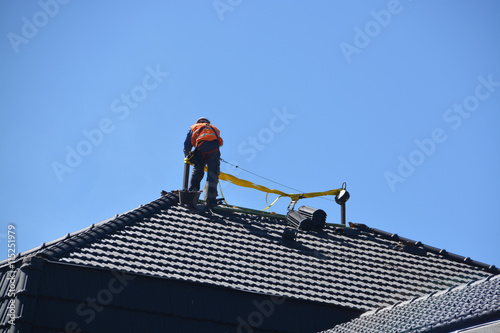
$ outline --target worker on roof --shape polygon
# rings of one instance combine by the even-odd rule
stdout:
[[[219,147],[223,145],[223,141],[220,135],[220,131],[206,118],[203,117],[198,119],[196,123],[189,130],[184,143],[184,154],[186,157],[194,146],[195,161],[190,181],[189,191],[200,191],[200,183],[204,176],[204,169],[207,165],[207,180],[208,184],[207,199],[207,206],[212,207],[216,205],[217,189],[218,178],[220,173],[220,152]]]

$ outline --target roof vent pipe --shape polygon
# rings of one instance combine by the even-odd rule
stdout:
[[[341,224],[346,227],[346,208],[345,203],[349,200],[350,196],[349,192],[346,189],[346,183],[344,182],[342,186],[342,188],[340,192],[336,195],[335,200],[337,204],[341,205]]]
[[[183,191],[188,191],[189,183],[189,178],[190,166],[188,163],[184,163],[184,167],[183,184]]]
[[[201,191],[190,191],[188,190],[189,186],[189,180],[190,166],[191,165],[186,162],[184,164],[183,187],[182,191],[178,191],[179,197],[179,204],[184,204],[190,206],[194,206],[198,203],[200,194],[203,192]]]

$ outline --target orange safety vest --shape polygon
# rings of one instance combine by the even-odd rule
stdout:
[[[191,139],[191,143],[194,147],[198,147],[203,141],[209,141],[218,140],[219,146],[222,146],[223,142],[222,138],[220,138],[220,131],[214,126],[210,124],[206,123],[197,123],[191,127],[192,135]]]

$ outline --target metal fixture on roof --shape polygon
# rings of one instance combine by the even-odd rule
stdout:
[[[185,204],[191,206],[197,205],[201,191],[190,191],[188,190],[189,184],[190,164],[184,162],[183,188],[183,189],[179,191],[178,190],[179,196],[179,204]]]
[[[190,164],[186,163],[184,163],[184,167],[183,182],[183,191],[188,191],[189,184],[189,180]]]
[[[335,196],[335,200],[337,204],[341,205],[341,224],[345,226],[346,224],[346,208],[345,203],[349,200],[350,196],[349,192],[346,189],[346,184],[344,181],[341,191]]]
[[[312,229],[317,230],[321,230],[325,227],[326,221],[326,212],[320,209],[318,209],[308,206],[301,206],[298,210],[300,214],[309,218],[312,222]]]
[[[326,213],[322,210],[307,206],[301,206],[298,211],[294,210],[289,210],[286,216],[286,221],[288,225],[283,232],[282,237],[285,241],[295,240],[300,229],[304,231],[315,230],[322,230],[326,223]]]
[[[289,226],[290,226],[296,229],[305,230],[310,230],[313,228],[313,224],[312,220],[308,217],[295,210],[289,210],[286,216],[286,220]]]

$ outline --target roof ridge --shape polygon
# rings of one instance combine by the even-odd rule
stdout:
[[[350,226],[354,227],[362,231],[372,233],[394,241],[399,241],[416,247],[420,247],[424,249],[429,252],[448,258],[454,261],[459,262],[465,263],[469,265],[485,269],[495,274],[500,274],[500,269],[495,266],[496,265],[491,265],[471,259],[470,257],[466,257],[453,253],[449,252],[444,249],[440,249],[423,243],[422,242],[402,237],[395,233],[392,233],[378,229],[369,227],[366,224],[349,222]]]
[[[169,192],[161,197],[149,203],[141,205],[138,207],[122,214],[117,214],[114,218],[108,219],[75,232],[66,235],[49,243],[44,243],[36,248],[21,254],[21,258],[32,253],[38,256],[51,260],[55,259],[76,248],[81,247],[99,239],[113,232],[120,230],[126,226],[148,217],[162,210],[170,207],[174,204],[178,204],[178,196],[173,193]]]

